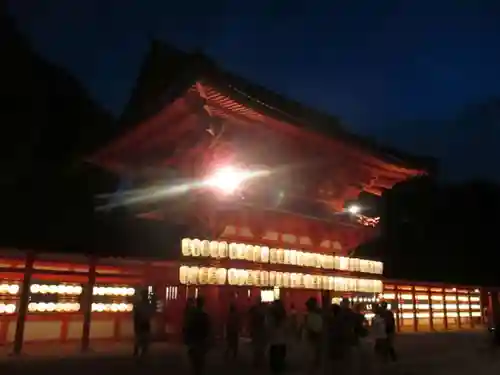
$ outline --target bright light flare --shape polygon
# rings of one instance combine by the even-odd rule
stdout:
[[[359,205],[353,204],[354,205],[350,205],[347,209],[347,213],[348,212],[353,215],[356,215],[360,213],[361,211],[361,207]]]
[[[223,167],[217,170],[210,176],[204,180],[204,185],[216,189],[225,194],[232,194],[241,187],[242,184],[247,180],[257,177],[269,176],[270,172],[266,170],[254,171],[249,171],[229,166]]]
[[[217,170],[212,176],[205,180],[206,185],[219,190],[224,193],[229,194],[233,193],[240,187],[243,182],[252,176],[252,174],[236,168],[230,167],[224,167]]]

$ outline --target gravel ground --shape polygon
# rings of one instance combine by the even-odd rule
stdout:
[[[95,344],[93,353],[82,355],[76,354],[76,347],[45,346],[41,347],[26,347],[26,354],[20,357],[10,357],[6,355],[8,350],[0,351],[0,369],[11,374],[24,375],[58,372],[70,373],[74,375],[84,374],[101,375],[113,373],[124,375],[145,372],[152,374],[180,374],[189,372],[184,352],[182,347],[160,344],[155,345],[146,363],[142,365],[137,364],[130,356],[130,346],[123,344]],[[401,360],[382,369],[384,374],[415,375],[451,374],[456,375],[485,375],[500,374],[500,352],[489,350],[485,334],[477,331],[470,332],[403,334],[398,337],[396,344]],[[257,372],[251,368],[247,343],[242,343],[241,357],[235,362],[224,360],[223,348],[213,348],[209,355],[207,375],[217,373],[221,374],[238,372],[238,375],[265,373],[265,371]],[[290,348],[288,358],[289,374],[306,374],[307,350],[301,345],[294,345]]]

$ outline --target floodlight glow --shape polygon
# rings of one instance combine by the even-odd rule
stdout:
[[[350,214],[356,215],[360,213],[361,209],[362,208],[358,205],[355,205],[355,204],[348,207],[347,210]]]
[[[245,180],[251,177],[251,173],[246,172],[242,170],[231,167],[225,167],[219,169],[210,177],[204,183],[209,186],[217,189],[226,194],[231,194],[235,192],[241,185]]]

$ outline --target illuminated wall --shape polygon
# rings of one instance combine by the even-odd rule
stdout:
[[[83,290],[83,286],[79,284],[71,284],[59,283],[49,284],[45,283],[41,284],[35,282],[30,287],[30,294],[28,308],[28,312],[32,314],[69,313],[76,313],[80,311],[81,307],[81,298]],[[93,290],[93,295],[92,312],[130,312],[134,308],[131,299],[135,293],[135,289],[128,286],[96,286]],[[20,285],[15,282],[0,284],[0,315],[5,315],[17,313],[19,299]]]
[[[479,289],[453,288],[439,288],[418,286],[398,285],[385,285],[385,291],[381,297],[392,305],[392,309],[396,315],[399,327],[403,330],[424,330],[457,329],[465,327],[472,327],[482,323],[482,309]]]

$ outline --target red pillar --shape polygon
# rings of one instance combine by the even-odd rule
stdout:
[[[458,321],[457,319],[458,328],[460,329],[462,327],[461,320],[460,312],[461,312],[459,305],[460,304],[458,291],[456,290],[455,296],[456,300],[457,317]]]
[[[431,297],[432,297],[431,288],[428,288],[427,294],[428,298],[429,312],[429,320],[430,330],[432,331],[436,330],[434,328],[434,316],[432,305],[433,301]]]
[[[27,315],[30,295],[30,289],[31,281],[33,273],[35,258],[35,253],[30,251],[26,255],[23,282],[22,282],[20,299],[17,317],[13,353],[18,356],[21,353],[24,341],[24,337],[25,323]]]
[[[90,339],[91,317],[92,311],[91,311],[93,296],[93,289],[95,285],[96,281],[96,274],[97,258],[93,256],[89,258],[88,281],[84,288],[83,293],[82,305],[83,318],[83,322],[81,342],[81,351],[84,352],[88,351],[90,344]]]

